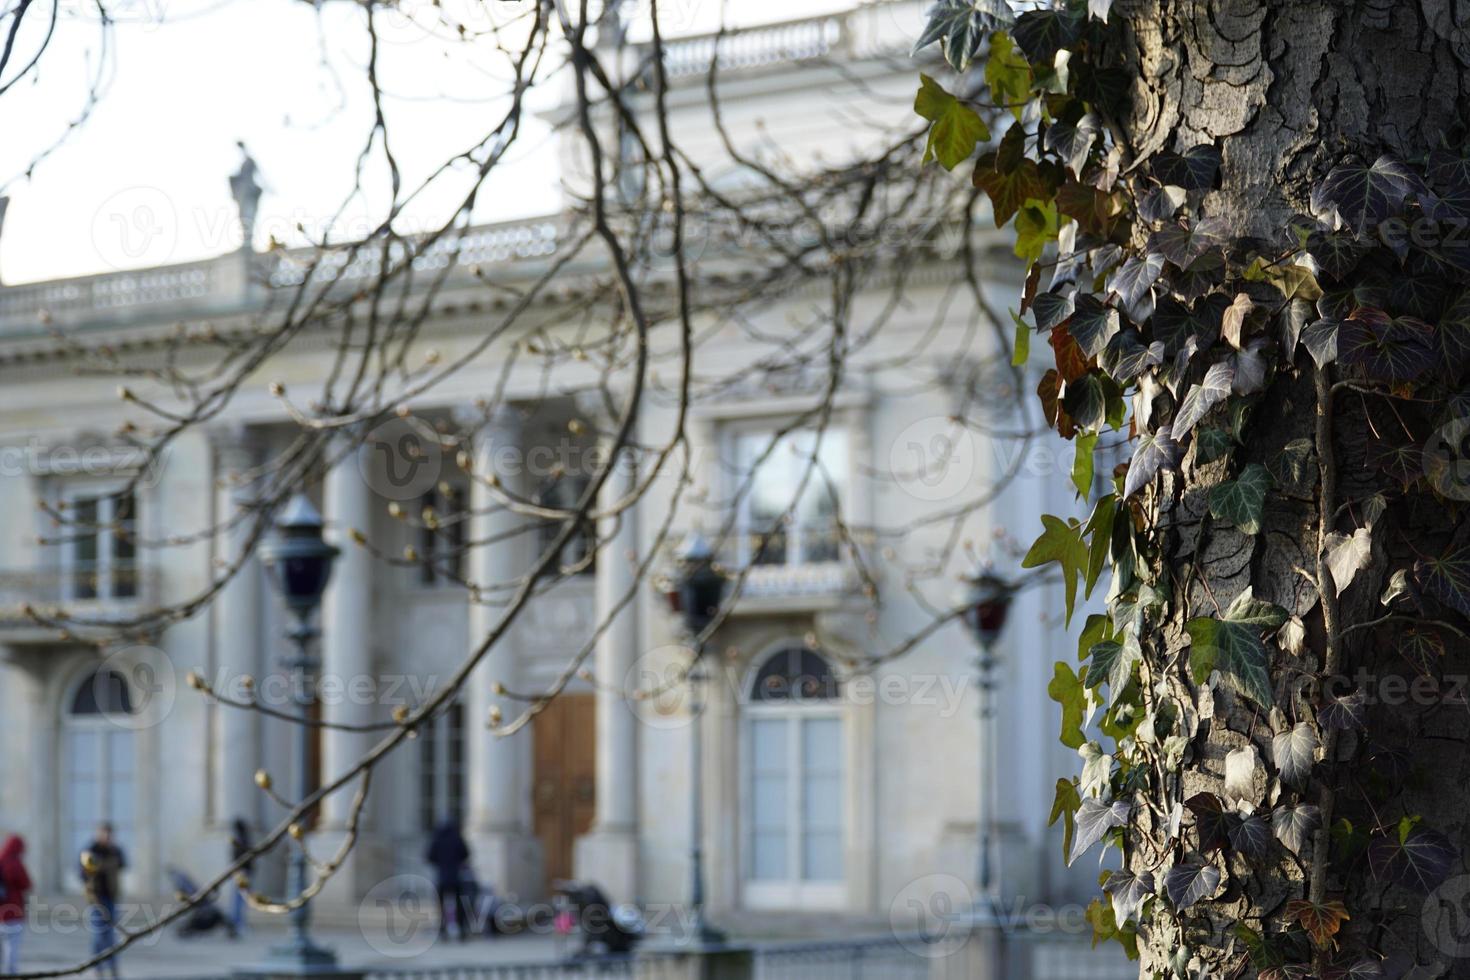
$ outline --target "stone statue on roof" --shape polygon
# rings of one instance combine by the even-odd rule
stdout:
[[[237,145],[242,155],[242,160],[238,169],[230,178],[231,193],[237,206],[243,239],[242,248],[249,249],[252,243],[257,218],[259,201],[262,194],[262,187],[258,179],[258,166],[242,141],[237,141]]]

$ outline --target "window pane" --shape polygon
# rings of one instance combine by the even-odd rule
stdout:
[[[770,446],[772,434],[751,434],[741,437],[738,455],[740,462],[738,480],[750,479],[750,484],[745,503],[745,552],[753,564],[785,564],[788,556],[788,535],[780,517],[790,508],[795,490],[792,474],[793,456],[785,439],[773,449],[765,459],[760,459]]]
[[[88,599],[97,597],[98,532],[96,527],[99,513],[98,501],[92,498],[74,500],[71,518],[74,524],[67,532],[71,538],[71,567],[70,574],[71,594],[77,598]]]
[[[802,821],[802,878],[809,880],[840,880],[843,876],[843,822],[842,807],[843,785],[842,734],[839,718],[805,719],[802,723],[802,764],[803,768]]]
[[[820,448],[816,444],[816,432],[802,433],[797,477],[798,481],[812,467],[796,511],[802,546],[801,562],[808,563],[835,561],[840,555],[839,522],[841,500],[844,493],[847,468],[847,440],[845,431],[829,429],[823,433]],[[816,460],[815,466],[810,462],[814,455]]]
[[[784,719],[754,719],[751,724],[751,774],[750,797],[751,831],[751,874],[754,879],[783,879],[788,877],[788,788],[789,784],[787,735],[789,722]]]

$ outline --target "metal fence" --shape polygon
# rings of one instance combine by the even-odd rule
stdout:
[[[922,941],[906,942],[903,937],[888,936],[879,938],[824,942],[809,942],[761,946],[754,949],[753,980],[891,980],[929,980],[931,960],[922,954]]]
[[[370,969],[365,972],[364,980],[614,980],[632,977],[634,972],[633,958],[626,956],[610,956],[591,959],[433,967],[420,969]]]

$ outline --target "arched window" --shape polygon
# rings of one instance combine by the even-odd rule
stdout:
[[[57,856],[62,881],[67,888],[80,887],[75,864],[81,851],[93,838],[99,823],[112,823],[115,837],[125,850],[133,843],[136,820],[136,729],[140,720],[137,704],[127,678],[116,670],[100,668],[83,676],[63,703],[61,751],[62,793],[62,848]]]
[[[846,785],[845,731],[839,681],[827,659],[803,645],[791,644],[769,654],[754,672],[744,716],[742,803],[744,830],[744,898],[751,907],[778,908],[841,907],[845,901]]]

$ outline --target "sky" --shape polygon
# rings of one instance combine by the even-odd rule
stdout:
[[[371,125],[373,108],[365,76],[368,48],[364,14],[356,3],[334,0],[109,0],[116,23],[104,46],[92,0],[60,0],[61,15],[39,71],[0,96],[0,192],[12,198],[0,234],[0,281],[8,285],[201,259],[231,251],[240,244],[228,179],[241,162],[236,140],[246,142],[264,186],[255,244],[302,244],[298,223],[314,234],[331,225],[342,235],[370,227],[377,212],[359,197],[331,224],[353,185],[355,167]],[[436,37],[429,0],[402,0],[401,12],[380,19],[380,62],[393,150],[409,186],[488,133],[508,105],[504,56],[467,56],[464,47]],[[560,201],[554,142],[547,122],[532,115],[499,174],[485,187],[475,212],[476,220],[510,219],[555,211]],[[815,15],[852,5],[850,0],[739,0],[725,9],[721,0],[660,0],[667,36],[715,30],[722,19],[739,26]],[[405,231],[443,219],[469,184],[452,176],[435,184],[405,217]],[[525,0],[441,0],[447,14],[471,26],[523,11]],[[387,172],[380,165],[363,174],[369,199],[386,200]],[[530,108],[545,112],[556,103],[561,87],[554,83],[532,97]],[[647,0],[634,0],[632,34],[647,34]],[[101,97],[81,125],[73,125],[88,103],[88,91],[99,76]],[[18,51],[47,25],[28,17]],[[25,175],[33,157],[64,135],[62,144]]]

